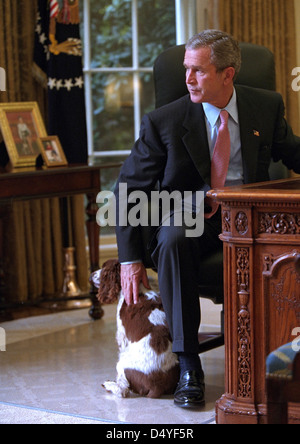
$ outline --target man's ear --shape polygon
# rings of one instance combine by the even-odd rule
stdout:
[[[225,69],[224,70],[223,75],[224,73],[224,79],[225,85],[227,85],[233,82],[235,75],[236,72],[234,68],[233,67],[229,67]]]

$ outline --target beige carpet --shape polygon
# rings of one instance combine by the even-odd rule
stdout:
[[[213,424],[215,420],[214,413],[216,400],[224,393],[224,347],[202,355],[203,366],[206,374],[207,398],[206,406],[199,412],[185,411],[174,406],[172,398],[168,397],[158,400],[153,400],[132,396],[128,399],[117,399],[105,392],[101,385],[106,379],[114,379],[118,352],[115,340],[116,326],[115,316],[116,306],[106,306],[104,319],[95,322],[91,320],[86,309],[28,318],[10,322],[2,323],[0,327],[5,329],[7,341],[6,352],[0,352],[0,424],[178,424]],[[219,325],[219,310],[209,301],[204,301],[202,305],[204,331],[211,325],[215,328]]]

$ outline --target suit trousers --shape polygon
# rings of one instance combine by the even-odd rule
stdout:
[[[220,210],[209,220],[205,220],[205,226],[203,236],[194,238],[186,236],[186,226],[179,227],[174,225],[171,220],[170,226],[160,226],[156,233],[156,244],[152,254],[152,259],[157,269],[161,296],[173,342],[173,353],[198,353],[199,348],[198,335],[201,319],[199,292],[199,284],[201,277],[200,261],[209,255],[223,248],[222,243],[219,237],[221,230],[221,212]]]

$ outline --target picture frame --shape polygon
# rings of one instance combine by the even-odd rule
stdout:
[[[48,167],[66,166],[68,163],[64,152],[59,139],[57,136],[47,136],[39,138],[40,149],[45,165]]]
[[[39,138],[47,136],[47,133],[37,102],[15,102],[13,103],[0,103],[0,131],[5,144],[11,167],[15,168],[24,167],[31,167],[36,165],[36,160],[40,153],[40,149]]]

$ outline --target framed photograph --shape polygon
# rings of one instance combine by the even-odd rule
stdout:
[[[64,166],[68,164],[67,160],[58,137],[56,136],[48,136],[46,137],[42,137],[39,139],[42,156],[46,166],[49,167]]]
[[[40,154],[39,138],[47,136],[47,132],[37,104],[36,102],[24,102],[20,103],[0,103],[0,128],[3,139],[5,143],[11,166],[14,167],[26,167],[35,166],[37,158]]]

